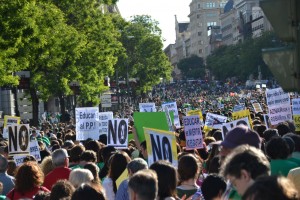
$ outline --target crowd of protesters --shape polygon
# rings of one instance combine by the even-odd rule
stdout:
[[[177,200],[181,199],[196,200],[240,199],[247,200],[299,200],[300,188],[300,138],[292,121],[283,122],[273,127],[266,126],[262,113],[255,113],[251,105],[251,100],[255,100],[261,104],[265,113],[267,110],[263,90],[251,90],[236,85],[222,84],[209,85],[202,83],[183,83],[172,85],[162,85],[155,87],[151,96],[147,101],[155,102],[157,106],[166,101],[177,101],[181,121],[187,109],[202,109],[205,121],[205,113],[209,112],[229,116],[235,104],[243,102],[251,114],[253,129],[245,126],[239,126],[230,130],[223,140],[220,129],[203,130],[204,148],[191,150],[185,149],[185,135],[182,127],[176,129],[178,161],[178,166],[174,167],[169,161],[162,160],[158,161],[149,166],[147,162],[148,155],[145,141],[130,140],[127,149],[116,149],[111,146],[107,146],[107,139],[104,135],[97,140],[88,139],[84,141],[77,141],[75,125],[71,120],[65,123],[53,123],[44,121],[39,128],[32,126],[30,140],[37,140],[40,148],[41,161],[37,161],[33,156],[27,156],[19,167],[8,153],[8,143],[6,139],[1,139],[0,146],[0,199],[43,199],[54,200],[67,199],[76,200],[83,199],[116,200]],[[128,177],[119,184],[117,180],[126,169]],[[134,121],[128,129],[136,136]]]

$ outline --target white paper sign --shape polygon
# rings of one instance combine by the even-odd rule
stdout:
[[[9,133],[8,138],[9,143],[8,147],[8,151],[10,155],[23,154],[29,155],[30,146],[29,143],[30,143],[30,139],[29,124],[22,124],[20,125],[9,125],[8,128]]]
[[[128,146],[128,119],[126,118],[124,119],[116,119],[108,120],[108,129],[107,146],[113,146],[116,148],[127,148]]]
[[[300,98],[296,98],[298,99],[292,99],[292,111],[293,115],[300,115]]]
[[[251,128],[251,126],[249,122],[248,117],[244,117],[246,118],[243,118],[229,122],[222,125],[222,133],[223,141],[225,137],[230,130],[240,125],[244,125],[250,128]]]
[[[206,115],[205,126],[212,128],[221,128],[223,123],[226,123],[227,119],[227,117],[226,116],[216,115],[218,114],[207,113]]]
[[[34,156],[37,161],[41,161],[41,159],[39,147],[38,142],[36,140],[32,140],[31,142],[30,140],[30,155]],[[14,155],[14,159],[15,161],[17,166],[21,165],[23,163],[24,157],[25,159],[27,155]]]
[[[176,102],[172,102],[170,103],[166,103],[162,104],[163,111],[164,109],[165,111],[164,107],[168,107],[169,112],[170,111],[173,111],[174,113],[174,124],[176,128],[180,128],[181,127],[180,124],[179,116]]]
[[[156,110],[155,103],[139,103],[139,108],[140,112],[156,112]]]
[[[85,140],[89,138],[96,140],[100,139],[99,138],[99,116],[98,118],[99,111],[98,107],[85,107],[81,108],[77,108],[75,109],[76,115],[76,140]]]
[[[99,115],[99,129],[100,135],[104,134],[107,135],[108,133],[108,120],[112,120],[113,118],[113,112],[100,112]]]
[[[184,116],[183,119],[184,128],[186,139],[186,149],[188,150],[195,149],[199,149],[203,148],[203,140],[201,128],[201,124],[200,120],[199,115],[194,115],[192,116]]]
[[[275,105],[289,104],[290,106],[290,98],[289,94],[284,92],[282,89],[283,88],[275,88],[277,89],[272,89],[266,90],[266,96],[268,107],[277,106]]]
[[[275,125],[281,122],[284,122],[288,120],[292,120],[292,116],[291,107],[289,104],[282,104],[284,105],[276,106],[269,107],[269,118],[272,125]]]
[[[254,109],[255,113],[263,112],[262,108],[261,107],[260,103],[253,103],[252,105]]]

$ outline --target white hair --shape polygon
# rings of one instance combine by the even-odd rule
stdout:
[[[81,184],[86,183],[90,183],[94,178],[94,177],[91,171],[87,169],[81,169],[80,168],[72,170],[69,177],[69,181],[72,183],[75,188],[78,188]]]

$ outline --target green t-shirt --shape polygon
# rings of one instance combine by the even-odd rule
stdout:
[[[182,198],[183,195],[186,194],[186,198],[187,198],[193,195],[197,192],[197,188],[188,190],[180,188],[180,186],[179,186],[175,189],[177,189],[177,196],[180,198]]]
[[[271,160],[270,164],[271,168],[271,175],[278,175],[287,176],[290,170],[299,166],[294,162],[290,161],[286,159],[274,159],[276,160]]]

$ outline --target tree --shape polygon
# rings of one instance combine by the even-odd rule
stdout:
[[[196,56],[197,55],[192,55],[191,57],[180,60],[178,64],[178,68],[180,69],[183,76],[183,77],[187,78],[200,79],[204,79],[205,75],[205,68],[203,58]]]
[[[172,67],[167,57],[163,51],[163,45],[162,41],[161,30],[158,26],[158,22],[154,20],[149,16],[145,15],[139,16],[134,16],[131,20],[121,31],[121,40],[123,45],[126,50],[126,56],[119,57],[118,66],[119,71],[125,78],[127,73],[129,77],[134,77],[139,79],[139,84],[136,89],[138,93],[143,93],[153,88],[152,87],[160,82],[160,78],[170,79]]]

